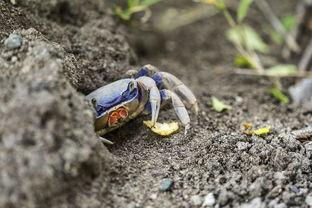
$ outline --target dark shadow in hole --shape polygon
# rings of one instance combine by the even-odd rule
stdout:
[[[73,12],[68,1],[63,1],[65,2],[59,2],[47,17],[51,20],[59,23],[65,25],[67,24],[81,26],[84,21],[83,20],[83,15],[78,15]]]
[[[107,145],[108,149],[111,151],[113,151],[126,143],[133,141],[133,139],[139,135],[142,135],[143,126],[142,119],[134,119],[123,126],[106,135],[104,135],[106,139],[107,139],[113,142],[115,144],[111,145]]]

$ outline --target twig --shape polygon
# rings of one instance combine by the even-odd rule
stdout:
[[[304,21],[307,15],[308,11],[308,7],[312,6],[312,4],[308,2],[310,1],[301,0],[298,4],[296,10],[296,24],[292,31],[292,34],[295,39],[297,39],[300,31],[300,27],[304,24]]]
[[[168,9],[158,17],[157,16],[154,22],[154,28],[159,31],[164,32],[169,32],[181,27],[185,26],[200,20],[203,19],[212,17],[219,13],[219,11],[212,7],[200,5],[199,6],[195,6],[190,9],[185,10],[181,11],[171,9],[171,10]]]
[[[152,12],[150,8],[147,8],[144,12],[144,14],[142,18],[140,20],[142,24],[143,22],[143,24],[148,22],[148,21],[151,17],[152,16]]]
[[[302,72],[306,71],[309,64],[311,60],[312,56],[312,37],[306,49],[305,50],[301,59],[298,66],[300,72]]]
[[[300,48],[295,39],[291,34],[287,32],[277,16],[276,16],[274,12],[266,0],[256,0],[255,2],[258,7],[262,12],[267,19],[271,24],[275,30],[283,36],[286,44],[289,48],[291,50],[295,52],[299,52],[300,50]]]
[[[307,14],[307,8],[309,5],[306,1],[302,0],[300,1],[299,1],[296,7],[296,23],[294,28],[293,26],[293,28],[290,33],[292,33],[291,34],[295,40],[298,40],[299,36],[300,29],[304,23],[305,18]],[[286,47],[284,47],[282,51],[282,56],[286,59],[288,59],[290,57],[291,53],[290,49]]]
[[[174,9],[170,8],[164,11],[160,16],[156,18],[153,25],[156,30],[163,32],[169,32],[181,27],[191,24],[200,20],[210,18],[220,13],[220,10],[219,10],[215,8],[210,5],[199,4],[199,5],[192,7],[189,9],[180,10],[178,9]],[[233,0],[228,0],[227,3],[227,7],[232,9],[236,8],[236,2]]]
[[[264,71],[265,72],[260,73],[252,69],[236,69],[235,68],[234,73],[242,75],[255,76],[259,76],[280,78],[287,77],[304,78],[312,78],[312,73],[308,72],[299,72],[295,74],[288,74],[290,75],[282,74],[269,74]]]

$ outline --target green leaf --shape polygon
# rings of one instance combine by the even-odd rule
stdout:
[[[255,68],[254,64],[250,60],[249,58],[241,55],[237,55],[234,60],[234,65],[241,68]]]
[[[278,45],[282,45],[284,40],[282,35],[274,30],[275,29],[270,29],[269,31],[269,35],[273,42],[277,44]]]
[[[287,104],[289,103],[289,99],[286,95],[285,96],[281,90],[275,87],[270,89],[269,88],[269,93],[275,98],[282,104]]]
[[[136,6],[140,5],[140,0],[129,0],[127,2],[128,6],[128,10],[129,9],[133,7],[137,7]]]
[[[227,38],[234,44],[239,45],[247,49],[252,49],[260,52],[265,53],[269,52],[269,46],[263,41],[258,33],[248,25],[243,25],[235,27],[234,27],[228,30],[227,34]]]
[[[266,74],[272,76],[285,76],[292,75],[297,73],[297,67],[295,65],[285,64],[280,64],[282,65],[277,65],[270,68],[265,71]]]
[[[295,27],[296,23],[296,19],[294,15],[288,15],[284,17],[283,17],[281,21],[283,25],[286,30],[286,31],[290,31]]]
[[[127,3],[127,8],[125,9],[123,9],[119,6],[115,6],[114,11],[115,15],[122,19],[126,21],[128,21],[130,20],[132,15],[138,12],[140,12],[144,11],[154,4],[155,4],[161,1],[162,0],[128,0]]]
[[[131,16],[131,12],[128,10],[124,10],[120,7],[119,6],[115,6],[114,11],[115,15],[119,17],[121,19],[126,21],[130,20]]]
[[[251,4],[252,4],[253,0],[240,0],[240,1],[237,13],[237,20],[238,22],[242,22],[244,20],[247,15]]]
[[[161,1],[162,0],[141,0],[141,5],[143,5],[149,7]]]
[[[225,104],[215,97],[213,95],[212,100],[212,106],[215,111],[220,112],[225,111],[223,110],[228,110],[232,109],[232,107],[228,105]]]

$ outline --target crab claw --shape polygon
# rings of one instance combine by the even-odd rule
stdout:
[[[185,130],[185,136],[190,128],[190,118],[188,113],[186,109],[184,104],[180,98],[177,94],[169,90],[165,89],[163,89],[162,91],[161,89],[161,94],[163,101],[171,100],[172,104],[173,107],[177,116],[181,122],[184,126]]]
[[[160,107],[161,98],[159,90],[156,85],[154,80],[152,78],[143,76],[137,79],[138,83],[140,83],[145,89],[149,91],[149,102],[151,106],[151,110],[152,118],[151,116],[152,125],[153,127],[156,123],[158,118]]]

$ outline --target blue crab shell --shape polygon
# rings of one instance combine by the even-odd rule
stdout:
[[[90,94],[86,96],[86,99],[90,101],[92,100],[96,101],[96,106],[95,106],[97,113],[98,117],[102,116],[105,112],[114,107],[124,102],[129,101],[134,99],[138,99],[139,95],[137,84],[135,80],[133,79],[123,79],[114,82],[110,84],[104,86],[98,89]],[[134,88],[132,91],[129,86],[130,82],[134,84]]]
[[[109,84],[104,86],[94,91],[86,96],[86,100],[92,102],[97,113],[97,116],[95,122],[95,131],[101,131],[101,134],[108,132],[115,129],[119,127],[133,118],[143,111],[144,107],[142,102],[142,97],[140,88],[135,79],[122,79]],[[126,111],[127,116],[113,125],[110,125],[110,119],[112,114],[122,108]]]

